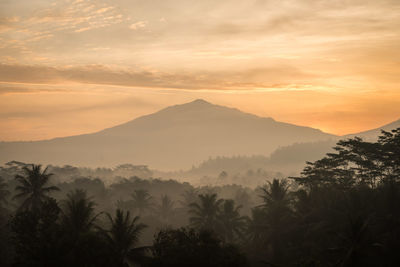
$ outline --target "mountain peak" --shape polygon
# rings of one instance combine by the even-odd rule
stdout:
[[[216,105],[204,100],[205,99],[197,99],[190,102],[175,105],[167,107],[159,112],[159,113],[179,111],[198,110],[208,110],[211,108],[219,107]]]
[[[202,107],[213,106],[215,105],[203,99],[195,99],[195,100],[181,105],[186,106],[197,106]]]
[[[195,103],[200,104],[212,104],[203,99],[197,99],[193,101],[188,103],[189,104],[197,104]]]

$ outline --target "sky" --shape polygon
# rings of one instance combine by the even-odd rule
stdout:
[[[243,111],[285,122],[318,128],[326,132],[341,135],[367,130],[400,119],[400,0],[394,0],[123,0],[0,0],[0,141],[38,140],[93,132],[125,122],[168,106],[187,102],[201,98],[213,103],[237,108]]]

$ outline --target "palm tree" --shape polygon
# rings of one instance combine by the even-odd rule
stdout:
[[[57,191],[60,189],[55,186],[51,186],[45,187],[53,173],[47,173],[48,168],[45,168],[42,172],[41,165],[36,165],[32,164],[30,169],[26,166],[22,168],[25,175],[16,175],[15,179],[20,182],[20,185],[16,187],[16,191],[20,192],[13,198],[18,199],[24,199],[20,208],[27,209],[37,210],[40,206],[48,197],[47,195],[53,191]]]
[[[188,206],[190,207],[189,212],[193,216],[189,218],[191,225],[197,228],[211,230],[215,230],[217,226],[218,218],[217,219],[220,208],[221,203],[222,205],[223,199],[217,199],[217,194],[200,194],[199,197],[200,203],[192,203]]]
[[[342,231],[337,232],[337,237],[338,235],[340,241],[338,246],[328,249],[331,251],[337,253],[337,257],[338,261],[335,266],[345,267],[346,266],[366,266],[366,261],[368,261],[368,254],[374,254],[382,247],[381,243],[377,242],[376,237],[370,234],[370,217],[364,217],[360,215],[355,215],[351,214],[348,219]]]
[[[198,192],[196,189],[192,188],[191,188],[187,190],[182,194],[183,199],[179,201],[179,202],[184,210],[187,210],[189,207],[191,203],[197,202],[198,198]]]
[[[289,227],[292,214],[290,207],[289,188],[287,180],[283,179],[284,180],[273,179],[273,182],[268,182],[266,186],[262,188],[262,195],[260,196],[263,200],[264,204],[260,206],[265,212],[265,216],[266,237],[269,249],[269,253],[271,260],[275,263],[279,263],[282,257],[284,237]]]
[[[258,207],[251,209],[251,217],[248,221],[247,228],[247,232],[248,240],[252,245],[253,248],[258,248],[263,245],[265,241],[265,237],[266,227],[265,223],[266,219],[266,215],[264,210]]]
[[[220,223],[221,230],[219,231],[223,233],[223,239],[228,243],[234,242],[235,238],[239,237],[243,237],[244,232],[246,228],[246,223],[249,219],[245,216],[241,216],[239,211],[243,206],[235,206],[234,200],[225,200],[223,204],[222,209],[218,216]]]
[[[261,188],[262,192],[262,195],[260,196],[263,200],[264,204],[262,205],[266,208],[279,205],[280,206],[287,206],[289,202],[288,192],[288,188],[289,188],[287,180],[283,179],[281,180],[277,179],[273,179],[272,183],[268,181],[266,185],[266,186]]]
[[[133,206],[139,213],[139,215],[143,215],[147,210],[151,209],[152,205],[151,200],[153,199],[152,198],[148,192],[147,190],[135,190],[133,194],[132,193],[133,202]]]
[[[131,204],[131,201],[127,200],[129,201],[125,201],[121,199],[119,199],[118,201],[117,199],[116,205],[117,209],[125,210],[129,210],[131,206],[132,202]]]
[[[139,223],[139,216],[136,216],[132,219],[128,210],[125,214],[121,209],[117,209],[114,218],[108,213],[106,215],[111,225],[110,230],[102,230],[102,232],[115,258],[114,258],[116,266],[120,267],[129,266],[128,261],[133,262],[138,261],[147,247],[134,247],[138,243],[139,237],[143,230],[147,227],[145,224]]]
[[[80,190],[75,190],[67,193],[67,199],[62,202],[61,224],[61,230],[62,258],[60,261],[64,263],[65,266],[91,266],[100,264],[93,261],[98,261],[98,258],[94,258],[94,254],[102,253],[95,250],[102,244],[100,235],[95,230],[99,229],[95,224],[100,213],[96,214],[94,209],[95,203],[86,195],[86,191]],[[107,257],[104,257],[102,261],[106,261]]]
[[[76,239],[82,234],[88,233],[94,228],[96,219],[102,213],[95,214],[94,208],[95,204],[91,199],[86,196],[86,191],[80,190],[76,190],[67,194],[67,200],[63,201],[62,219],[62,223],[64,227],[69,234]]]
[[[0,209],[2,204],[6,204],[8,203],[7,198],[8,197],[10,193],[7,189],[8,185],[7,184],[4,180],[4,178],[0,177]]]
[[[168,222],[171,217],[173,216],[174,208],[174,203],[168,195],[165,195],[161,197],[161,204],[158,206],[157,211],[158,215],[166,222]]]

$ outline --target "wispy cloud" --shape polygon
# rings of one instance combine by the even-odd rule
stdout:
[[[130,25],[129,28],[133,30],[136,30],[146,27],[147,23],[147,21],[139,21],[137,22],[136,22]]]
[[[57,68],[45,66],[0,64],[0,82],[41,83],[43,84],[76,82],[86,84],[97,84],[127,86],[131,87],[168,88],[195,90],[203,89],[224,90],[260,90],[260,88],[273,90],[277,88],[285,88],[292,89],[295,83],[301,84],[313,76],[290,66],[280,66],[251,69],[244,71],[201,72],[189,73],[175,73],[152,70],[135,70],[131,68],[123,69],[116,69],[111,66],[95,65],[60,67]],[[290,76],[290,83],[286,82]],[[307,84],[303,84],[308,90]]]

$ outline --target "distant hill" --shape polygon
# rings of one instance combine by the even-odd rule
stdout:
[[[235,156],[231,157],[218,157],[209,159],[203,162],[197,166],[184,173],[189,176],[199,176],[197,177],[206,176],[215,176],[219,175],[223,171],[229,172],[230,174],[234,174],[247,171],[252,170],[262,169],[267,170],[267,163],[269,158],[265,156]]]
[[[392,130],[400,127],[400,119],[398,120],[393,122],[374,129],[358,133],[347,135],[343,137],[346,138],[350,138],[356,136],[362,137],[364,139],[368,141],[371,140],[376,140],[381,133],[381,130],[390,131]]]
[[[356,136],[361,137],[367,141],[375,141],[381,134],[381,130],[390,131],[400,127],[400,120],[387,124],[375,129],[354,134],[342,136],[328,140],[322,141],[292,144],[284,147],[279,148],[270,155],[266,164],[268,166],[265,168],[271,171],[290,172],[300,172],[304,167],[307,160],[312,162],[322,158],[328,153],[333,151],[333,148],[339,140],[353,138]]]
[[[4,163],[11,160],[59,165],[68,164],[76,166],[114,166],[123,163],[127,163],[148,165],[153,168],[169,170],[190,168],[193,164],[197,164],[210,157],[244,155],[268,155],[278,148],[296,143],[321,141],[335,139],[334,135],[328,134],[316,129],[276,121],[271,118],[266,118],[242,112],[236,109],[212,104],[203,100],[196,100],[186,104],[171,106],[153,114],[143,116],[123,124],[94,133],[34,142],[0,142],[0,161]]]
[[[177,176],[181,177],[198,178],[205,176],[217,177],[222,171],[232,174],[245,173],[248,171],[256,171],[260,169],[272,173],[280,173],[285,176],[294,175],[298,175],[306,165],[306,161],[315,161],[324,157],[326,153],[331,152],[336,143],[337,140],[326,140],[326,141],[302,143],[297,143],[287,146],[278,148],[269,156],[244,156],[222,157],[211,158],[192,168],[185,171],[179,172],[165,173],[161,172],[159,176],[173,178]]]
[[[333,151],[333,148],[336,144],[339,139],[332,139],[324,141],[303,143],[297,143],[284,147],[278,149],[271,154],[268,160],[267,165],[268,170],[278,171],[286,173],[300,173],[306,165],[307,161],[313,162],[322,158],[328,153]]]

